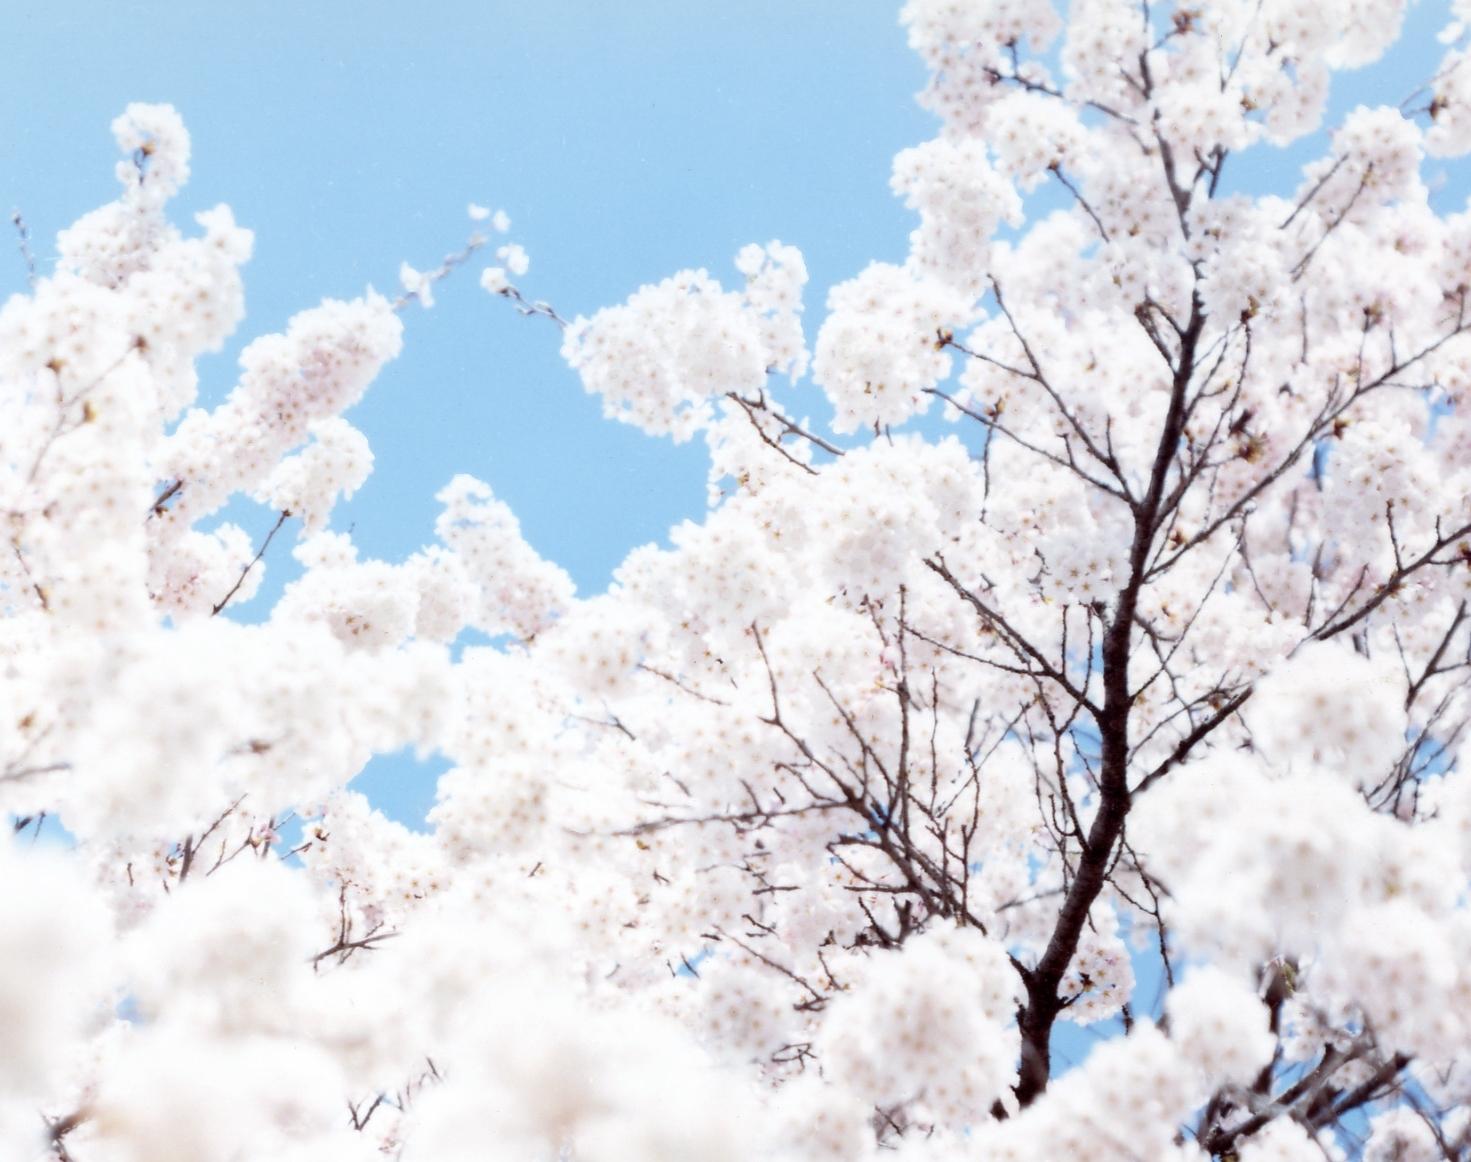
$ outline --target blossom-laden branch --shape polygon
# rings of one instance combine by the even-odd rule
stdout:
[[[292,515],[289,510],[282,510],[252,559],[241,570],[239,575],[229,591],[211,607],[211,616],[216,616],[222,612],[243,586],[250,573],[264,556],[276,534]]]
[[[188,136],[171,108],[133,105],[118,121],[120,199],[58,239],[58,270],[0,311],[0,487],[8,548],[0,558],[0,795],[20,842],[0,845],[7,935],[48,969],[0,981],[8,1082],[54,1156],[295,1156],[351,1131],[369,1154],[474,1154],[489,1137],[529,1156],[627,1150],[708,1157],[1084,1157],[1110,1141],[1141,1157],[1308,1156],[1353,1126],[1373,1157],[1465,1154],[1464,836],[1471,823],[1471,632],[1466,223],[1426,201],[1421,155],[1471,149],[1471,107],[1451,66],[1433,80],[1426,126],[1384,108],[1350,112],[1282,197],[1223,196],[1225,168],[1258,142],[1314,135],[1328,67],[1381,54],[1393,24],[1305,8],[1287,40],[1267,7],[1225,24],[1189,10],[1070,8],[1055,81],[1051,6],[911,2],[903,12],[942,131],[896,160],[894,186],[918,217],[903,262],[876,262],[832,289],[809,346],[803,255],[778,241],[741,249],[738,288],[685,269],[583,319],[522,294],[525,251],[506,245],[482,285],[562,332],[561,353],[611,417],[676,442],[704,434],[712,457],[710,510],[627,557],[606,592],[582,598],[483,483],[459,476],[442,492],[434,543],[399,563],[365,560],[329,511],[367,475],[367,440],[342,418],[403,343],[403,312],[484,248],[479,235],[429,273],[402,268],[403,295],[321,303],[243,350],[240,380],[215,409],[195,408],[196,363],[239,323],[249,236],[219,207],[187,238],[164,209],[189,174]],[[435,800],[423,829],[386,818],[354,781],[371,757],[411,750],[436,764]],[[218,616],[253,589],[270,544],[295,514],[308,571],[257,625]],[[276,522],[260,543],[209,522],[237,496],[267,497]],[[798,422],[771,385],[809,372],[832,423]],[[1089,1057],[1059,1086],[1053,1045],[1064,1021],[1100,1031]],[[915,420],[938,399],[963,437],[936,439]],[[147,1021],[95,1021],[131,992]],[[1147,962],[1161,995],[1136,987]]]

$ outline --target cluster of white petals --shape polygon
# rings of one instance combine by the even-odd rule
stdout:
[[[1015,1078],[1016,1031],[1008,1030],[1020,984],[1000,948],[974,931],[934,931],[908,942],[901,953],[875,956],[864,967],[863,976],[827,1010],[818,1045],[827,1072],[838,1085],[852,1089],[872,1106],[883,1108],[918,1101],[939,1124],[958,1127],[976,1123]]]
[[[915,270],[975,295],[989,274],[990,240],[1003,222],[1015,226],[1022,223],[1022,202],[1010,184],[990,163],[984,140],[939,138],[902,152],[895,159],[892,186],[920,216],[920,225],[911,236],[911,260]]]
[[[803,253],[776,240],[739,250],[733,287],[688,269],[571,323],[518,288],[531,263],[503,211],[471,203],[471,247],[432,269],[401,266],[402,295],[324,301],[243,347],[237,383],[214,407],[198,407],[198,364],[239,326],[252,235],[219,205],[181,232],[168,206],[190,175],[189,135],[171,107],[133,104],[114,124],[121,194],[60,234],[55,265],[0,310],[0,882],[0,1154],[27,1162],[691,1162],[1433,1159],[1460,1155],[1471,1134],[1471,215],[1440,211],[1424,160],[1471,152],[1470,2],[1458,0],[1439,69],[1403,108],[1355,108],[1319,137],[1336,74],[1378,61],[1400,33],[1403,0],[1223,0],[1199,7],[1112,0],[908,0],[900,19],[931,76],[920,100],[942,120],[935,137],[894,159],[892,188],[917,219],[903,256],[832,285],[809,353]],[[566,325],[561,354],[612,419],[709,448],[708,511],[627,555],[606,591],[582,597],[488,483],[450,475],[430,544],[397,561],[366,558],[333,514],[374,469],[369,439],[345,415],[402,347],[407,304],[427,305],[478,248],[494,258],[480,281],[515,309]],[[388,818],[354,780],[379,758],[409,753],[435,792],[425,820]],[[1270,195],[1245,192],[1236,155],[1297,141],[1308,160]],[[919,416],[940,409],[958,428],[941,439]]]
[[[573,599],[574,585],[564,570],[540,557],[522,537],[518,520],[505,503],[496,499],[488,485],[469,476],[458,475],[435,497],[445,508],[436,521],[435,530],[477,596],[463,622],[493,636],[509,632],[528,639],[550,624]],[[448,563],[439,572],[449,572]]]
[[[974,319],[973,296],[929,274],[918,263],[914,269],[874,262],[855,278],[832,288],[828,298],[828,316],[818,333],[813,362],[814,380],[822,387],[834,409],[833,429],[840,433],[899,424],[928,409],[932,397],[926,393],[947,376],[952,364],[943,337]]]
[[[1170,1022],[1170,1035],[1182,1054],[1212,1083],[1227,1081],[1245,1085],[1254,1082],[1259,1071],[1270,1062],[1276,1041],[1269,1028],[1270,1014],[1252,989],[1239,978],[1209,964],[1191,971],[1185,981],[1170,991],[1167,1003]]]
[[[597,312],[591,319],[578,318],[567,331],[562,354],[579,373],[587,390],[602,397],[605,415],[683,441],[711,420],[710,399],[729,393],[758,392],[766,379],[768,364],[760,319],[737,293],[724,291],[704,270],[682,272],[658,284],[641,288],[624,305]]]

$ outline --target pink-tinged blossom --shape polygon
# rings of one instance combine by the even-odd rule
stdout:
[[[599,1162],[1126,1159],[1273,1162],[1342,1157],[1347,1126],[1372,1160],[1434,1158],[1471,1125],[1471,773],[1471,420],[1471,216],[1431,204],[1424,163],[1471,144],[1463,0],[1419,106],[1352,109],[1269,194],[1227,193],[1236,155],[1316,134],[1341,73],[1382,57],[1403,23],[1400,0],[1225,0],[1206,6],[910,0],[901,21],[924,66],[937,135],[894,158],[892,189],[913,215],[907,249],[847,274],[805,327],[806,259],[783,241],[741,247],[730,284],[687,269],[573,321],[521,295],[526,249],[500,237],[480,283],[510,306],[565,325],[561,354],[611,419],[708,448],[707,510],[626,556],[606,591],[582,597],[488,483],[447,469],[432,543],[398,561],[368,558],[333,516],[374,468],[368,440],[345,415],[402,347],[407,299],[456,293],[452,267],[398,270],[405,295],[325,300],[243,346],[238,382],[211,408],[198,407],[199,361],[235,334],[253,236],[221,205],[174,226],[168,204],[189,176],[189,136],[170,106],[131,105],[117,121],[119,197],[61,232],[55,267],[0,307],[0,803],[15,834],[0,847],[0,1139],[33,1156],[103,1162],[477,1162],[487,1154]],[[385,817],[352,782],[376,757],[409,750],[434,767],[434,803],[421,827]],[[1067,1069],[1063,1026],[1088,1026],[1087,1059]],[[469,218],[505,236],[507,212],[471,203]],[[937,410],[957,426],[941,439],[915,419]]]

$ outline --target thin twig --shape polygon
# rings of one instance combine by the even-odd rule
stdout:
[[[252,560],[245,566],[231,588],[218,603],[212,607],[211,616],[216,616],[224,609],[239,590],[255,565],[261,560],[276,534],[291,515],[290,510],[283,510]]]
[[[34,291],[38,280],[36,262],[30,247],[30,237],[28,227],[19,208],[12,210],[11,219],[16,229],[18,237],[17,246],[26,267],[28,287]]]

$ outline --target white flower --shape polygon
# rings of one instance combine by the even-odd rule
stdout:
[[[529,257],[523,247],[519,244],[511,243],[497,249],[497,256],[513,276],[520,277],[527,273],[530,263]]]
[[[433,279],[429,274],[416,270],[405,262],[401,264],[399,275],[401,284],[406,295],[416,297],[423,307],[427,309],[435,305],[432,291]]]

